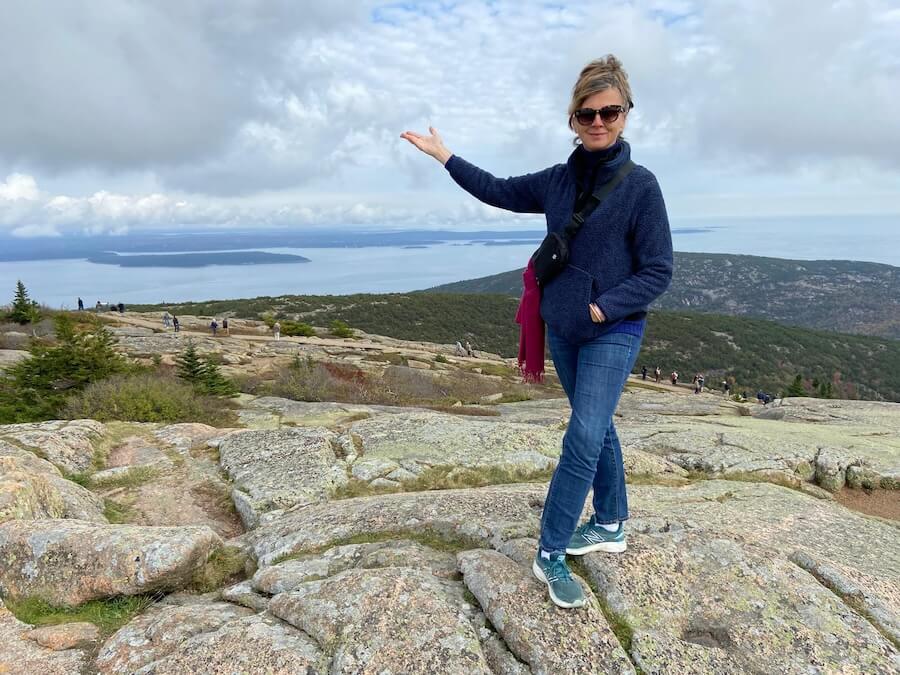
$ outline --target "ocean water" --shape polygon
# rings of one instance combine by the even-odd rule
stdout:
[[[345,248],[258,249],[275,253],[295,253],[311,259],[310,263],[214,266],[194,268],[124,268],[90,263],[82,259],[0,263],[0,293],[7,289],[11,300],[18,278],[24,282],[32,298],[51,307],[75,307],[79,295],[89,308],[97,302],[151,303],[195,301],[295,294],[337,294],[399,292],[422,289],[459,280],[480,277],[524,266],[537,244],[533,243],[489,247],[483,244],[439,244],[421,248],[387,247]]]
[[[83,259],[0,262],[0,303],[12,298],[16,280],[22,279],[34,299],[51,307],[74,307],[79,294],[90,308],[95,302],[154,303],[254,297],[266,295],[376,293],[418,290],[445,283],[484,276],[522,267],[537,245],[533,242],[498,245],[468,242],[443,243],[426,246],[376,246],[360,248],[273,248],[257,249],[277,253],[295,253],[311,259],[310,263],[214,266],[199,268],[127,268],[89,263]],[[900,217],[838,217],[829,216],[785,219],[714,219],[692,220],[672,218],[675,250],[745,254],[798,259],[834,259],[872,261],[900,266]]]

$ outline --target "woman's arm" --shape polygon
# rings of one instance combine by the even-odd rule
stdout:
[[[637,271],[621,283],[609,289],[596,298],[594,302],[601,311],[606,320],[611,321],[623,318],[646,307],[667,289],[671,281],[673,269],[673,257],[671,236],[665,204],[658,183],[654,179],[648,182],[638,202],[632,241]]]
[[[479,200],[493,206],[520,213],[544,213],[544,198],[551,168],[537,173],[504,179],[500,179],[453,154],[444,145],[440,136],[433,127],[429,127],[430,137],[409,131],[404,132],[401,136],[415,146],[444,165],[456,183]]]

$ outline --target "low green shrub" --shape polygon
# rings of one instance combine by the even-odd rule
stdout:
[[[354,332],[347,323],[339,319],[335,319],[330,324],[329,330],[331,335],[342,338],[349,338],[354,336]]]
[[[192,386],[174,377],[153,373],[143,373],[134,375],[119,375],[91,384],[68,400],[63,410],[63,416],[70,419],[89,418],[104,422],[115,420],[146,422],[197,422],[220,427],[237,425],[235,410],[225,399],[201,394]]]

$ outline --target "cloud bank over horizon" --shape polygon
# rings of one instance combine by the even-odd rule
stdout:
[[[565,114],[571,87],[584,62],[614,52],[627,68],[637,104],[626,130],[636,160],[657,173],[673,219],[720,216],[847,214],[900,214],[900,94],[900,8],[894,0],[778,1],[615,0],[601,5],[566,6],[515,0],[393,3],[345,0],[328,3],[255,0],[240,3],[75,1],[34,0],[7,7],[0,35],[0,191],[0,232],[22,237],[188,227],[328,226],[457,228],[541,226],[541,219],[517,217],[475,203],[449,180],[439,165],[399,138],[400,131],[437,126],[450,149],[497,175],[522,174],[565,160],[572,147]]]

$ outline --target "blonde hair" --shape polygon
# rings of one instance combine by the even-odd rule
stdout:
[[[569,128],[574,131],[573,118],[575,111],[582,107],[585,100],[594,94],[613,88],[620,92],[627,113],[634,106],[631,89],[628,82],[628,76],[619,60],[612,53],[601,58],[593,60],[583,68],[573,88],[571,100],[568,108]]]

